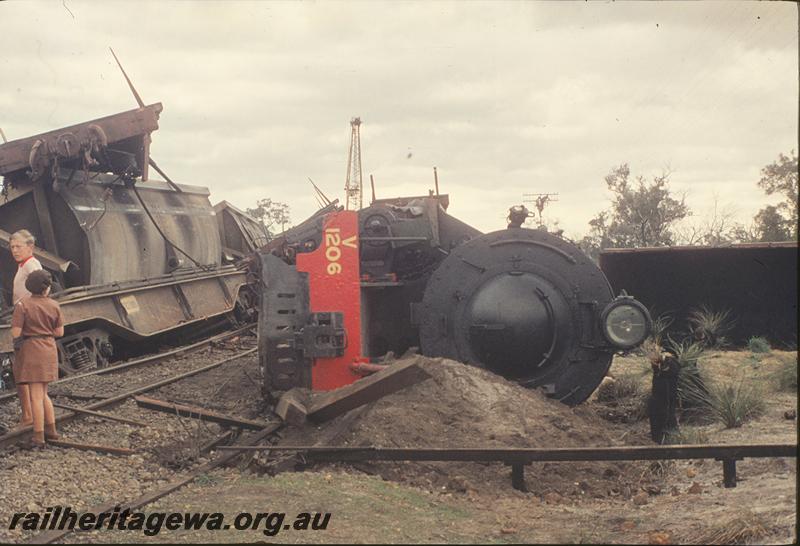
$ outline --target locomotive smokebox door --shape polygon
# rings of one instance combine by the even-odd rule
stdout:
[[[548,395],[568,404],[579,404],[593,392],[609,368],[614,352],[641,344],[648,332],[649,316],[646,309],[630,297],[614,298],[605,276],[581,250],[558,237],[542,231],[513,227],[477,237],[454,249],[434,272],[426,288],[420,310],[420,338],[423,355],[441,356],[484,367],[528,387],[542,387]]]

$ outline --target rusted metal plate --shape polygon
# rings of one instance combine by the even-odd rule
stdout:
[[[47,194],[44,188],[41,184],[35,184],[33,190],[33,197],[42,234],[45,248],[55,254],[59,253],[56,241],[55,234],[49,207]]]
[[[64,157],[77,157],[81,147],[73,145],[71,150],[64,147],[64,142],[77,143],[84,142],[96,137],[90,127],[95,126],[102,130],[109,144],[144,135],[158,129],[158,117],[163,108],[160,102],[147,106],[78,124],[10,142],[0,145],[0,175],[5,175],[12,172],[29,168],[32,148],[37,141],[41,141],[47,149],[54,150]]]

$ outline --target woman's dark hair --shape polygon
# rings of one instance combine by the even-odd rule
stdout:
[[[52,284],[52,276],[47,270],[37,270],[30,273],[25,282],[25,288],[33,294],[40,295],[44,293]]]

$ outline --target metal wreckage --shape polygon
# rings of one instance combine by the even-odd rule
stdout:
[[[136,109],[0,145],[0,173],[5,178],[0,203],[0,280],[5,311],[0,316],[0,353],[3,385],[11,386],[10,289],[16,265],[7,248],[11,232],[28,228],[37,238],[36,256],[62,287],[53,297],[60,301],[66,321],[65,336],[58,340],[61,374],[72,374],[132,355],[157,343],[180,342],[232,325],[258,321],[259,355],[266,395],[299,386],[327,391],[356,381],[374,358],[415,347],[424,355],[448,358],[483,367],[570,405],[582,402],[593,392],[609,368],[614,352],[638,347],[650,332],[650,318],[645,307],[625,293],[615,297],[603,272],[578,248],[553,234],[521,227],[520,211],[512,211],[509,228],[485,234],[448,214],[449,195],[439,194],[376,200],[359,211],[347,211],[332,201],[304,222],[272,239],[263,225],[225,201],[211,206],[208,188],[174,183],[150,157],[150,133],[157,129],[162,105],[142,105]],[[165,181],[150,180],[149,169],[157,170]]]

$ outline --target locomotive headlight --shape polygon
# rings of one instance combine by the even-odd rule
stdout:
[[[643,305],[632,297],[623,295],[618,297],[605,308],[601,315],[602,328],[605,338],[612,344],[622,349],[630,349],[641,344],[649,334],[651,321],[648,311]]]

